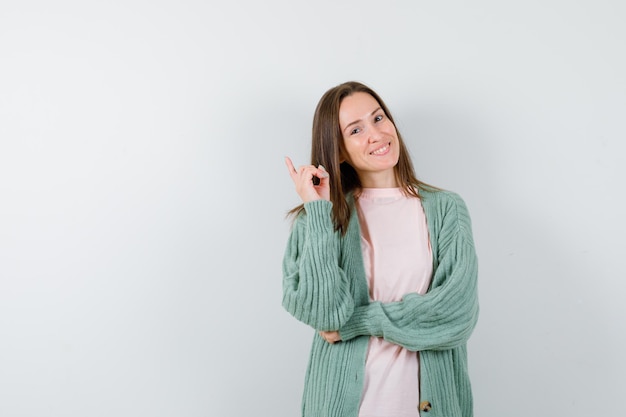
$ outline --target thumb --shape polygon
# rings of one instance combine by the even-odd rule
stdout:
[[[318,171],[316,175],[320,180],[320,184],[325,186],[329,184],[329,174],[328,172],[322,164],[318,165]]]

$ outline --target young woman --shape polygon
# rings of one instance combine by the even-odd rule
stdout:
[[[316,109],[313,124],[311,164],[295,168],[291,160],[286,157],[286,165],[303,204],[291,211],[296,215],[283,260],[283,305],[289,313],[316,330],[306,375],[301,414],[306,417],[413,417],[421,415],[444,417],[472,417],[472,398],[467,366],[466,343],[478,319],[477,264],[469,216],[465,205],[458,195],[429,186],[417,180],[405,145],[384,102],[373,90],[360,83],[348,82],[326,91]]]

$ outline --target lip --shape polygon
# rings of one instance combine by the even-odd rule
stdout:
[[[381,146],[374,150],[369,153],[370,155],[375,156],[383,156],[387,154],[390,150],[391,144],[391,142],[387,142],[385,145]]]

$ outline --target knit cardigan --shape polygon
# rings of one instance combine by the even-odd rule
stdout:
[[[401,301],[384,303],[369,300],[361,249],[359,224],[351,197],[352,215],[345,235],[335,231],[331,215],[332,203],[322,200],[305,203],[303,212],[294,220],[283,260],[283,306],[294,317],[317,330],[339,331],[342,341],[331,345],[315,332],[306,373],[301,413],[305,417],[357,417],[363,388],[365,362],[369,337],[376,336],[420,354],[420,402],[429,406],[421,414],[436,417],[471,417],[473,413],[472,395],[468,374],[466,344],[478,319],[477,262],[468,211],[462,199],[453,192],[426,189],[419,192],[427,221],[433,257],[433,274],[430,287],[426,294],[408,293]]]

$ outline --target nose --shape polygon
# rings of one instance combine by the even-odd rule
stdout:
[[[370,143],[374,143],[379,141],[383,139],[383,135],[378,125],[374,124],[372,124],[369,129],[369,141]]]

